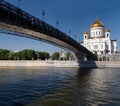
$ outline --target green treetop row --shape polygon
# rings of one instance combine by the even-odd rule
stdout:
[[[71,54],[67,53],[66,52],[66,56],[64,58],[60,58],[60,53],[58,52],[54,52],[50,57],[50,54],[46,52],[35,51],[30,49],[31,50],[26,49],[18,52],[15,52],[3,49],[0,49],[0,60],[39,60],[37,59],[42,60],[49,60],[47,59],[56,60],[60,60],[58,59],[63,60],[68,60],[69,59],[69,55]]]

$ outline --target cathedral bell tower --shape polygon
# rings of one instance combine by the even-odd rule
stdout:
[[[88,38],[88,32],[86,31],[84,31],[84,37],[83,41],[87,40]]]
[[[107,28],[105,31],[105,38],[110,38],[110,29]]]

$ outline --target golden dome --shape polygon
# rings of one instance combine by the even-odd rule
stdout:
[[[104,24],[96,18],[96,20],[91,26],[91,28],[98,27],[104,27]]]
[[[89,35],[88,38],[89,39],[93,38]]]
[[[104,31],[106,32],[110,32],[110,29],[108,28]]]
[[[84,31],[84,34],[88,34],[88,32],[86,31]]]

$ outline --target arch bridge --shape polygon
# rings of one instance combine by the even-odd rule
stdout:
[[[91,52],[87,49],[81,45],[76,41],[63,32],[62,32],[56,28],[37,18],[18,8],[7,2],[3,0],[0,0],[0,32],[2,33],[6,33],[19,36],[31,38],[33,39],[46,41],[53,44],[63,47],[68,49],[74,53],[77,60],[82,61],[86,58],[88,61],[93,60],[95,60],[96,56]]]

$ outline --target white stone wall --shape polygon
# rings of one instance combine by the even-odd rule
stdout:
[[[104,37],[102,38],[92,38],[84,40],[83,44],[84,46],[85,47],[94,53],[97,52],[97,54],[103,54],[101,53],[105,54],[109,54],[114,53],[117,51],[117,41],[110,41],[112,40],[108,37]]]
[[[117,41],[112,41],[112,49],[113,53],[117,52]]]
[[[96,53],[101,54],[102,51],[104,54],[105,50],[106,50],[110,51],[107,53],[111,53],[111,40],[108,38],[95,38],[93,39],[89,39],[85,41],[84,42],[84,46],[88,49],[93,52],[98,52]]]
[[[120,61],[110,61],[112,62],[108,61],[101,61],[103,62],[99,61],[94,61],[96,62],[92,61],[84,61],[81,63],[76,62],[78,61],[9,61],[5,60],[7,61],[0,61],[0,67],[22,67],[20,66],[25,67],[65,67],[63,68],[67,67],[72,68],[78,67],[76,68],[99,68],[103,67],[101,68],[110,67],[120,67]]]
[[[41,67],[79,67],[79,65],[77,61],[56,61],[48,60],[44,61],[38,60],[28,60],[30,61],[26,60],[18,60],[14,61],[10,60],[0,60],[0,67],[9,67],[7,66],[12,67],[21,67],[19,66],[28,67],[34,67],[32,66]]]

